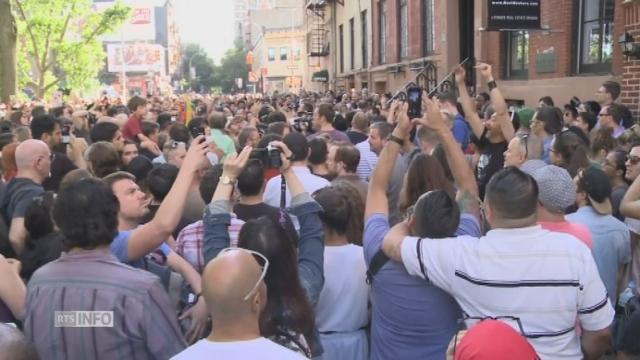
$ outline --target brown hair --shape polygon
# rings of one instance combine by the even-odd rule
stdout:
[[[560,166],[564,168],[568,171],[572,178],[576,176],[580,169],[588,167],[590,163],[587,157],[588,148],[582,139],[574,133],[570,131],[564,131],[556,135],[552,150],[560,156],[561,160]]]
[[[357,148],[353,145],[349,143],[338,143],[333,146],[336,146],[335,159],[336,163],[342,162],[345,166],[345,170],[351,173],[355,173],[357,169],[358,165],[360,161],[360,153]]]
[[[451,198],[455,198],[454,192],[454,188],[451,182],[446,178],[444,169],[438,160],[433,156],[425,154],[419,154],[412,160],[405,177],[406,181],[399,202],[398,207],[401,212],[405,212],[410,206],[413,206],[421,195],[429,191],[436,190],[444,190]]]
[[[103,178],[108,175],[120,170],[121,166],[121,159],[119,154],[115,147],[111,142],[100,141],[91,145],[87,150],[85,154],[87,162],[90,166],[90,171],[96,178]]]

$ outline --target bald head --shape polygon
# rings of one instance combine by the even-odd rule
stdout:
[[[16,160],[16,164],[18,172],[32,170],[35,162],[39,157],[44,156],[49,156],[50,152],[48,146],[41,140],[30,139],[23,142],[17,147],[15,155]]]
[[[209,262],[202,275],[203,295],[214,324],[232,322],[253,317],[257,323],[261,311],[266,303],[266,285],[262,282],[257,291],[248,300],[242,301],[259,280],[262,270],[253,256],[245,251],[229,251]]]
[[[0,323],[0,360],[38,360],[39,358],[34,345],[28,341],[20,331],[11,325]]]

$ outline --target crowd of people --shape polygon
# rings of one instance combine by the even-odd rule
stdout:
[[[509,107],[487,63],[475,67],[487,90],[472,97],[465,85],[465,69],[455,68],[456,92],[422,96],[422,115],[409,118],[409,103],[396,96],[363,91],[261,95],[133,97],[126,102],[104,96],[91,103],[79,100],[53,107],[41,102],[3,104],[0,110],[1,185],[0,208],[0,358],[23,359],[352,359],[631,359],[640,355],[640,129],[627,108],[616,102],[621,86],[610,80],[594,91],[595,100],[583,101],[575,97],[560,109],[546,96],[534,107]],[[61,312],[111,312],[109,326],[80,326],[61,321]]]

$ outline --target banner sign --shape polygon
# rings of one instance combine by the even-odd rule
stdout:
[[[117,44],[108,44],[107,47],[108,72],[117,73],[123,71],[123,69],[127,72],[159,72],[164,74],[165,70],[165,52],[162,46],[154,44],[124,44],[124,46]]]
[[[488,9],[488,30],[515,30],[540,29],[541,24],[540,15],[540,0],[489,0]]]

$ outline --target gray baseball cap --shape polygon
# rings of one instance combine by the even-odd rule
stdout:
[[[532,176],[538,184],[539,192],[538,199],[544,208],[553,213],[564,213],[566,209],[575,203],[576,199],[576,186],[568,172],[563,168],[553,165],[540,166],[533,169],[521,169],[525,172]]]

